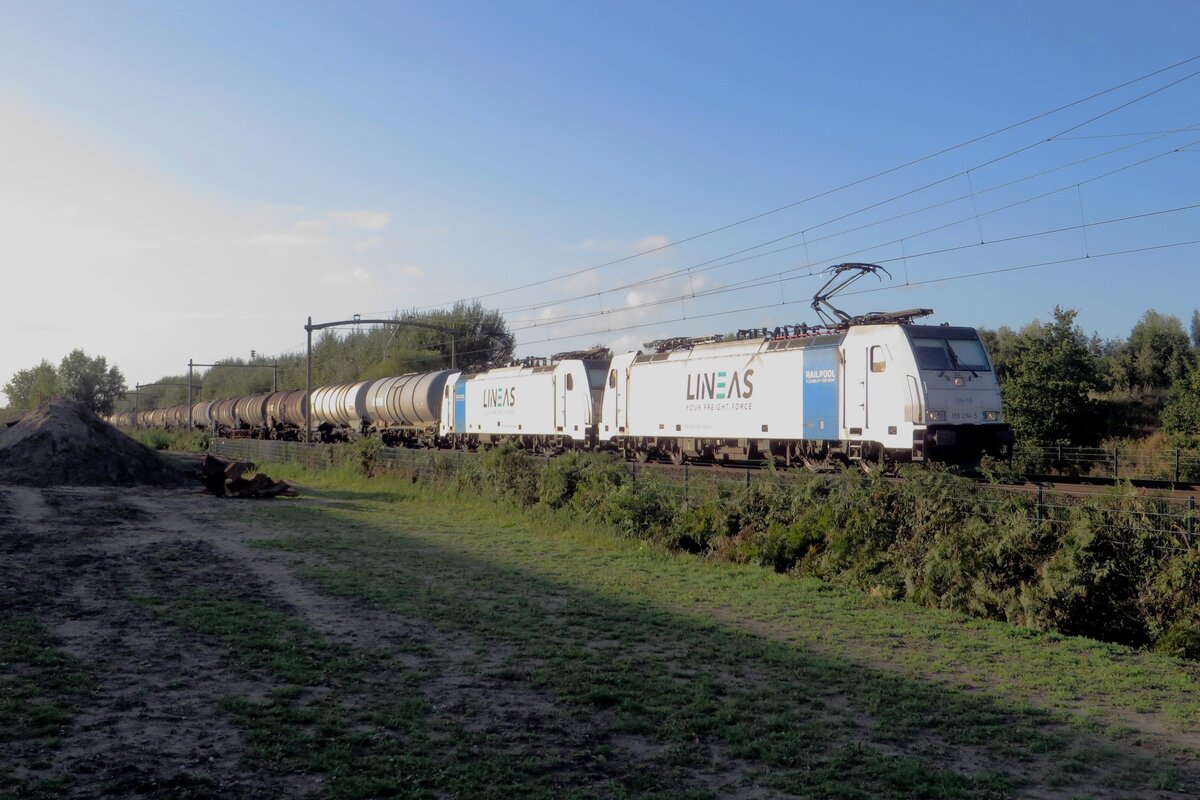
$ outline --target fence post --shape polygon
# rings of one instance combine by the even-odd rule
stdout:
[[[631,464],[631,481],[634,488],[636,491],[637,479],[637,462],[634,460]]]
[[[750,469],[746,467],[745,474],[745,485],[748,490],[750,486]]]
[[[689,498],[689,470],[688,465],[686,462],[683,466],[684,476],[684,484],[683,497],[685,508]]]
[[[1174,482],[1178,483],[1180,479],[1180,449],[1178,446],[1175,450]]]
[[[1114,447],[1113,452],[1113,477],[1115,481],[1119,476],[1119,447]]]
[[[1039,484],[1037,488],[1036,505],[1036,519],[1039,524],[1043,521],[1043,487]]]
[[[1195,518],[1195,496],[1189,496],[1188,505],[1188,511],[1187,530],[1189,537],[1194,536]]]

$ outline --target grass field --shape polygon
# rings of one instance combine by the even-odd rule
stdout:
[[[128,541],[100,568],[146,640],[171,654],[153,689],[169,703],[172,691],[203,708],[229,745],[225,776],[183,759],[178,777],[136,784],[134,793],[180,796],[485,797],[823,798],[1190,797],[1200,789],[1200,695],[1195,666],[1156,655],[923,609],[764,570],[675,554],[548,511],[517,511],[485,499],[387,477],[367,480],[340,471],[310,472],[273,465],[267,471],[305,484],[304,498],[256,504],[190,500],[200,517],[192,535],[178,517],[163,518],[161,535],[148,536],[146,518],[128,530]],[[91,784],[74,769],[47,770],[48,762],[68,760],[72,724],[105,696],[113,667],[64,652],[34,613],[4,616],[0,633],[0,744],[18,743],[0,765],[18,796],[130,794],[130,783]]]
[[[262,546],[320,557],[304,574],[324,589],[408,619],[421,619],[456,641],[463,667],[505,687],[534,692],[552,730],[582,724],[604,758],[631,767],[615,784],[632,793],[722,796],[754,786],[769,791],[831,797],[879,796],[990,797],[1030,792],[1090,796],[1112,791],[1191,790],[1200,704],[1194,673],[1178,662],[1091,641],[1057,636],[854,595],[819,583],[672,554],[546,513],[532,516],[480,500],[375,481],[348,485],[346,476],[327,483],[320,513],[303,504],[273,506],[256,513],[293,531]],[[548,753],[530,731],[504,729],[498,744],[517,747],[535,761]]]

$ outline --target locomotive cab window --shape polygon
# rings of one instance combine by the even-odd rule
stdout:
[[[611,389],[616,387],[616,370],[610,370],[608,380],[608,385]]]
[[[872,346],[870,349],[870,361],[871,371],[875,373],[883,373],[886,369],[886,358],[883,346]]]
[[[920,369],[945,371],[950,370],[962,370],[976,372],[991,372],[982,344],[976,339],[923,339],[912,339]]]
[[[566,374],[565,386],[567,391],[573,391],[573,374]]]

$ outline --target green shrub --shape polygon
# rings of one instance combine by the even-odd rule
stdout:
[[[1169,529],[1185,523],[1164,501],[1122,488],[1077,506],[1059,502],[1036,510],[1032,496],[999,492],[943,470],[915,470],[902,482],[851,473],[798,479],[765,472],[748,485],[701,490],[684,501],[679,487],[640,472],[635,483],[627,464],[610,455],[569,453],[540,467],[509,444],[491,450],[456,474],[459,490],[490,493],[527,506],[537,503],[582,518],[608,523],[623,535],[662,543],[669,548],[818,577],[883,596],[1032,627],[1156,649],[1189,658],[1200,658],[1200,550],[1179,548],[1182,535]]]
[[[361,437],[341,451],[340,456],[342,463],[353,468],[364,476],[369,477],[379,474],[383,469],[382,456],[383,444],[377,437]]]
[[[1200,659],[1200,613],[1193,611],[1186,618],[1179,620],[1169,628],[1155,644],[1155,649],[1166,654],[1188,659]]]
[[[538,495],[540,503],[556,509],[566,506],[574,495],[575,489],[582,472],[582,467],[577,453],[572,452],[550,460],[540,473],[538,479]]]
[[[688,503],[676,513],[674,523],[679,548],[688,552],[697,553],[711,552],[717,539],[729,536],[736,532],[736,515],[731,512],[728,495],[723,496],[719,491],[714,490],[689,499]]]
[[[834,528],[833,511],[828,505],[811,505],[800,514],[799,518],[787,525],[775,521],[760,538],[759,563],[782,573],[802,564],[805,558],[816,556],[824,547]]]
[[[505,443],[485,452],[478,460],[482,487],[497,495],[504,497],[522,506],[531,506],[538,501],[538,470],[528,455],[512,443]]]
[[[609,494],[606,501],[600,508],[604,519],[628,536],[661,542],[678,547],[680,542],[673,526],[675,511],[678,501],[660,480],[642,479],[636,485],[631,482],[622,484]]]
[[[590,518],[605,518],[607,514],[607,507],[612,500],[614,493],[631,482],[631,476],[627,465],[616,457],[605,457],[601,456],[587,461],[578,478],[570,504],[572,509],[578,513],[585,514]]]

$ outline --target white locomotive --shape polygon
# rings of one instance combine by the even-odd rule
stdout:
[[[843,462],[860,462],[865,468],[890,463],[932,461],[974,465],[984,453],[1010,456],[1013,436],[1002,415],[999,387],[982,343],[973,328],[885,323],[852,325],[842,331],[706,343],[666,352],[621,354],[608,361],[565,359],[551,365],[497,369],[476,375],[451,375],[442,407],[440,434],[447,446],[474,447],[509,441],[548,452],[581,447],[617,449],[638,460],[661,456],[682,464],[685,460],[768,459],[780,465],[803,464],[816,470]]]
[[[974,466],[985,453],[1010,458],[1014,435],[1003,419],[999,386],[979,334],[973,328],[912,324],[912,320],[933,313],[925,309],[852,317],[829,304],[830,297],[862,276],[885,271],[871,264],[839,264],[811,305],[827,324],[815,329],[801,326],[725,340],[720,337],[647,343],[654,352],[629,352],[609,359],[565,357],[552,364],[498,369],[472,376],[455,374],[447,382],[440,420],[440,436],[448,446],[475,447],[507,440],[548,452],[577,447],[616,449],[639,461],[662,456],[678,464],[688,460],[767,459],[779,465],[802,464],[814,470],[854,461],[865,469],[904,462],[936,461]]]

